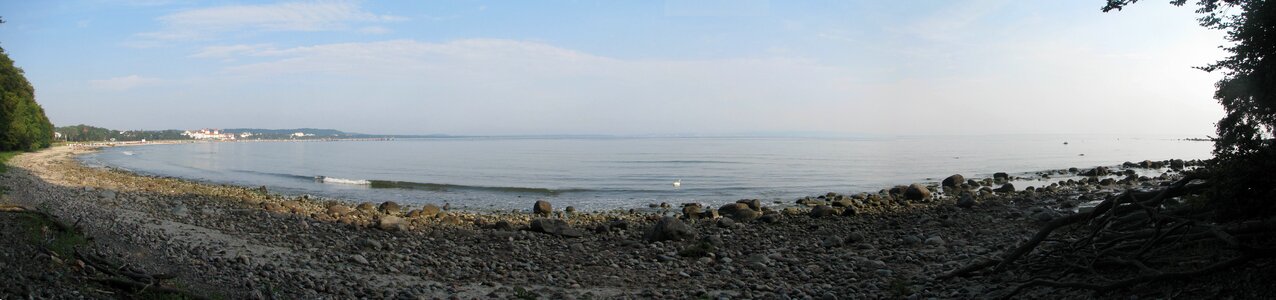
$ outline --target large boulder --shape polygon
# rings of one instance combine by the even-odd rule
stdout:
[[[760,212],[751,209],[747,204],[741,203],[731,203],[723,206],[718,209],[718,213],[724,217],[743,222],[752,220],[760,216]]]
[[[691,228],[677,218],[671,217],[665,217],[661,219],[646,233],[645,238],[648,242],[667,241],[675,241],[694,238],[696,234]]]
[[[406,225],[402,218],[387,215],[379,218],[377,225],[378,228],[383,230],[390,231],[402,230],[406,229]]]
[[[904,192],[903,195],[906,200],[923,200],[928,198],[931,196],[931,192],[924,186],[919,184],[910,184]]]
[[[387,201],[382,203],[378,206],[378,210],[383,213],[388,214],[397,214],[401,212],[402,207],[397,203],[393,201]]]
[[[539,200],[534,203],[533,209],[533,213],[539,215],[550,215],[552,212],[552,208],[551,204],[547,201]]]
[[[1079,174],[1079,175],[1084,176],[1105,176],[1111,174],[1110,170],[1106,167],[1101,166],[1086,171]]]
[[[579,237],[583,236],[583,231],[581,230],[570,227],[564,220],[558,219],[550,219],[543,218],[532,220],[529,226],[531,231],[567,237]]]
[[[365,202],[361,203],[356,206],[356,210],[367,213],[371,213],[376,211],[376,209],[375,205],[370,202]]]
[[[998,172],[994,173],[993,178],[996,181],[1004,181],[1009,179],[1009,175],[1007,173],[1003,172]]]
[[[810,212],[809,215],[814,218],[818,218],[838,215],[837,209],[830,206],[824,205],[814,207]]]
[[[420,213],[422,217],[428,217],[426,218],[437,216],[442,210],[437,206],[433,204],[426,204],[420,209]]]
[[[757,199],[741,199],[743,200],[738,200],[737,203],[739,203],[746,204],[749,209],[756,211],[761,211],[761,201]]]
[[[943,180],[941,186],[946,187],[958,187],[964,183],[965,179],[963,175],[959,174],[955,174],[948,177]]]
[[[993,190],[995,192],[1002,193],[1006,193],[1012,192],[1016,191],[1014,185],[1010,183],[1006,183],[1000,187]]]
[[[702,206],[698,203],[687,203],[682,206],[683,217],[687,219],[696,219],[702,217]]]

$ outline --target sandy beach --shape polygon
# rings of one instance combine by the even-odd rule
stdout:
[[[963,199],[929,185],[924,193],[904,187],[895,194],[826,195],[784,204],[748,202],[720,207],[672,207],[652,212],[572,213],[553,206],[545,217],[530,213],[479,213],[379,203],[357,204],[280,195],[263,188],[212,185],[83,166],[74,157],[91,149],[62,146],[14,157],[3,177],[4,203],[37,208],[81,229],[91,239],[81,250],[142,272],[172,274],[167,284],[212,298],[298,299],[393,298],[397,299],[470,298],[590,299],[595,298],[760,298],[764,299],[933,298],[986,298],[1031,277],[1031,271],[1018,270],[985,277],[935,279],[976,260],[997,257],[1036,231],[1040,223],[1065,215],[1086,199],[1099,199],[1132,188],[1159,186],[1177,176],[1168,169],[1162,177],[1083,181],[1027,191],[1004,189],[994,177],[958,181],[975,196]],[[0,298],[128,298],[135,294],[81,280],[100,274],[73,257],[60,257],[31,250],[9,216],[2,216],[8,241],[0,246],[0,269],[17,270],[0,276]],[[1105,296],[1128,299],[1133,296],[1207,298],[1226,296],[1249,298],[1264,290],[1245,287],[1262,279],[1236,280],[1225,274],[1184,284],[1145,285]],[[1024,297],[1074,298],[1090,296],[1085,290],[1038,288],[1020,294]]]

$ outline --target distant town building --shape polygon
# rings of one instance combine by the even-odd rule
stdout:
[[[232,133],[223,133],[218,129],[201,129],[196,131],[184,131],[182,135],[191,137],[193,139],[198,139],[196,140],[204,139],[227,140],[232,140],[236,139],[236,135]]]
[[[291,135],[294,137],[301,137],[314,136],[314,134],[309,134],[301,132],[296,132]]]
[[[240,133],[239,137],[242,138],[247,138],[253,136],[254,134],[250,132],[242,132],[244,133]]]

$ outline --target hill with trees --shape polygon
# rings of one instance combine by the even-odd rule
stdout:
[[[53,126],[46,116],[42,107],[35,101],[34,88],[25,77],[22,69],[16,66],[14,62],[2,48],[0,48],[0,151],[31,151],[49,147],[53,138]]]

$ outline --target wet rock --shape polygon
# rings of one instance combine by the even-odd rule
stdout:
[[[778,222],[781,218],[781,215],[778,213],[768,213],[758,218],[758,220],[764,223],[774,223]]]
[[[718,211],[723,217],[730,218],[736,221],[745,222],[758,218],[760,214],[759,212],[750,208],[750,206],[744,203],[730,203],[732,204],[727,204],[719,208]]]
[[[748,209],[756,211],[761,211],[762,208],[760,200],[756,199],[741,199],[743,200],[738,200],[737,203],[741,203],[746,205]]]
[[[722,228],[734,228],[736,224],[737,223],[730,218],[722,218],[718,220],[717,225]]]
[[[421,217],[429,218],[437,216],[442,210],[437,206],[433,204],[425,204],[420,210]]]
[[[1009,179],[1009,175],[1007,173],[1003,172],[995,172],[993,176],[994,181],[1005,181]]]
[[[378,205],[378,210],[383,213],[388,214],[399,214],[402,208],[399,204],[393,201],[387,201]]]
[[[903,194],[905,200],[923,200],[928,198],[931,196],[931,192],[925,186],[918,184],[912,184],[907,187]]]
[[[820,218],[824,217],[838,215],[838,210],[830,206],[825,205],[821,205],[813,208],[809,214],[812,218]]]
[[[846,208],[842,208],[841,215],[841,216],[848,217],[857,216],[858,212],[857,208],[853,207],[844,207]]]
[[[701,214],[701,218],[708,219],[716,219],[720,216],[717,210],[710,207],[711,208],[705,208],[703,212]]]
[[[334,204],[327,207],[326,213],[331,216],[336,217],[344,215],[349,213],[353,211],[350,207],[340,204]]]
[[[1006,193],[1012,192],[1016,191],[1014,185],[1010,183],[1006,183],[1000,187],[993,190],[994,192],[1001,193]]]
[[[533,209],[533,213],[539,215],[550,215],[552,212],[552,208],[551,204],[547,201],[539,200],[534,203]]]
[[[529,226],[531,231],[573,238],[583,236],[584,231],[570,227],[565,220],[557,219],[551,219],[542,218],[533,220],[532,221]]]
[[[572,214],[576,212],[576,209],[572,206],[567,206],[564,210],[565,213]]]
[[[1106,167],[1101,166],[1086,171],[1079,174],[1079,175],[1084,176],[1105,176],[1111,174],[1110,170]]]
[[[696,219],[702,217],[702,206],[698,203],[685,203],[682,208],[683,218],[690,219]]]
[[[661,219],[648,231],[644,237],[648,242],[667,241],[675,241],[694,238],[696,234],[691,228],[677,218],[669,217],[665,217]]]
[[[1181,170],[1185,168],[1185,161],[1181,159],[1171,159],[1169,162],[1169,167],[1174,170]]]
[[[382,217],[378,219],[377,227],[382,230],[391,231],[406,230],[406,225],[403,219],[399,217],[387,215]]]
[[[959,174],[955,174],[948,177],[943,180],[941,186],[946,187],[958,187],[964,183],[965,179],[963,175]]]
[[[827,248],[831,248],[840,247],[846,243],[841,237],[835,236],[829,236],[821,239],[821,246]]]
[[[963,208],[971,208],[977,203],[974,196],[969,193],[962,193],[958,198],[957,203],[956,201],[956,206]]]
[[[374,204],[370,202],[364,202],[359,204],[354,208],[357,210],[361,212],[370,213],[376,212],[376,208]]]

